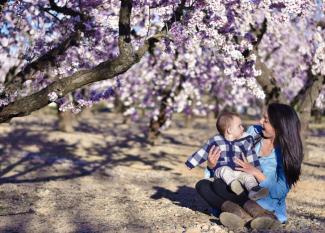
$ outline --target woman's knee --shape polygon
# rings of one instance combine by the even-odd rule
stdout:
[[[195,186],[195,190],[196,189],[198,193],[201,193],[201,190],[206,190],[208,186],[212,185],[211,184],[211,181],[210,181],[206,179],[201,179],[203,180],[198,181]]]
[[[215,192],[219,193],[223,193],[228,191],[227,186],[227,184],[221,179],[215,179],[213,182],[212,187]]]
[[[214,179],[213,185],[217,187],[223,186],[221,187],[227,186],[225,182],[221,179],[219,178],[215,178],[217,179]]]

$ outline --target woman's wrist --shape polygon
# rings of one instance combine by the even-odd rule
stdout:
[[[261,171],[257,170],[256,170],[253,175],[256,179],[257,180],[259,181],[257,182],[261,182],[265,180],[266,178],[266,177]]]

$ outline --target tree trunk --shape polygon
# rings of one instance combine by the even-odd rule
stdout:
[[[318,124],[321,124],[322,122],[322,111],[319,109],[315,107],[312,109],[312,115],[314,118],[314,122]]]
[[[166,123],[167,119],[166,111],[168,106],[168,100],[170,99],[172,103],[175,101],[175,97],[179,95],[179,94],[183,88],[183,85],[182,85],[185,81],[186,80],[185,76],[181,76],[178,84],[175,90],[168,90],[164,91],[163,98],[162,98],[158,116],[156,120],[153,118],[151,118],[149,128],[148,137],[149,143],[154,144],[154,142],[160,134],[160,128]]]
[[[304,150],[304,160],[308,160],[309,158],[309,151],[307,145],[307,141],[306,141],[309,135],[309,124],[311,117],[311,113],[307,111],[299,111],[298,109],[298,113],[300,117],[301,125],[301,134],[302,142]]]
[[[160,134],[160,128],[166,123],[167,119],[166,111],[167,107],[167,99],[170,98],[171,92],[172,91],[169,91],[162,100],[159,111],[159,116],[158,114],[157,119],[153,118],[150,119],[150,123],[149,127],[148,138],[150,144],[154,145],[155,142],[157,138]]]
[[[85,108],[79,113],[78,118],[83,118],[87,119],[92,118],[93,114],[91,107],[86,107],[88,108]]]
[[[213,119],[213,112],[208,111],[206,117],[207,124],[209,124]]]
[[[162,116],[162,119],[159,119],[162,121],[156,120],[151,119],[150,122],[148,137],[148,140],[151,145],[154,145],[157,139],[157,138],[160,134],[160,127],[165,123],[163,122],[167,120],[163,118],[166,115]]]
[[[60,131],[65,132],[70,132],[68,133],[74,132],[75,120],[75,115],[72,113],[68,111],[67,112],[63,112],[59,111],[58,114],[58,126]]]
[[[185,117],[185,127],[188,128],[192,127],[193,117],[192,115],[186,114]]]
[[[274,102],[281,103],[285,103],[287,102],[284,97],[281,91],[281,88],[276,84],[276,80],[273,76],[272,72],[261,60],[261,59],[256,52],[258,59],[257,57],[256,64],[256,68],[261,70],[262,74],[258,77],[255,78],[258,83],[262,88],[266,96],[265,100],[265,104],[267,105]]]
[[[290,104],[298,109],[296,110],[300,116],[301,124],[301,133],[305,154],[305,160],[308,159],[308,152],[306,140],[308,135],[309,123],[311,116],[311,111],[317,98],[320,93],[325,82],[325,76],[318,74],[313,74],[311,65],[308,71],[308,78],[307,82]],[[258,53],[258,46],[264,35],[267,30],[267,22],[265,19],[262,26],[259,30],[253,30],[253,32],[257,37],[257,41],[254,47],[253,53],[256,55],[256,68],[262,71],[262,74],[258,77],[256,77],[257,82],[260,84],[266,95],[265,104],[267,105],[270,103],[275,102],[286,103],[287,101],[281,92],[281,88],[277,84],[272,72],[261,59]]]
[[[219,100],[216,96],[215,99],[215,105],[213,111],[214,115],[214,119],[217,119],[219,115],[220,111],[219,102]]]
[[[115,93],[114,104],[114,108],[117,114],[118,113],[123,113],[126,109],[126,107],[120,99],[118,95],[116,94]]]
[[[50,103],[48,96],[54,92],[61,98],[69,93],[94,82],[111,79],[119,75],[124,73],[131,68],[134,64],[138,63],[147,52],[152,52],[157,42],[166,37],[168,31],[174,23],[182,20],[186,6],[186,0],[182,0],[176,7],[171,17],[166,22],[164,27],[158,32],[149,38],[148,37],[138,49],[133,48],[131,38],[131,32],[130,21],[132,6],[132,2],[128,0],[126,5],[123,0],[120,8],[119,19],[119,30],[118,41],[119,55],[113,59],[104,61],[92,68],[87,70],[80,70],[67,77],[59,79],[59,78],[41,90],[29,95],[16,100],[0,109],[0,123],[8,122],[15,117],[20,117],[29,115],[29,114],[46,106]],[[19,88],[15,88],[15,91],[20,91]]]
[[[313,75],[310,71],[309,75],[310,75],[308,82],[307,80],[306,89],[305,87],[303,91],[300,91],[299,95],[299,99],[294,101],[297,103],[297,111],[300,117],[301,123],[302,125],[301,132],[305,154],[305,160],[308,160],[309,156],[308,151],[306,140],[308,136],[309,127],[309,123],[311,119],[311,111],[314,105],[316,100],[320,93],[324,84],[325,84],[325,76],[317,75]]]

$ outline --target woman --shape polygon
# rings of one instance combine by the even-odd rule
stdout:
[[[262,172],[247,162],[238,159],[234,162],[239,166],[238,170],[251,174],[258,180],[260,186],[268,188],[269,192],[268,196],[255,202],[249,200],[246,193],[236,195],[229,190],[225,183],[221,180],[210,181],[205,179],[200,181],[196,184],[196,188],[201,197],[211,206],[224,212],[220,216],[220,221],[226,226],[233,228],[238,228],[249,222],[252,228],[260,229],[271,228],[278,222],[284,223],[287,220],[285,198],[290,189],[299,179],[301,171],[301,164],[303,160],[303,149],[300,134],[300,121],[294,109],[288,105],[274,103],[269,105],[260,122],[260,126],[252,126],[246,131],[254,137],[261,135],[260,140],[256,143],[255,148],[258,155],[262,170]],[[212,148],[209,153],[208,164],[208,168],[212,169],[216,164],[221,151],[217,148]]]

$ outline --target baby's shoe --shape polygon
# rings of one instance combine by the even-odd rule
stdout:
[[[266,188],[260,187],[259,185],[254,187],[250,190],[248,195],[249,199],[254,200],[258,200],[267,196],[269,193],[268,189]]]
[[[241,184],[238,180],[235,180],[231,182],[230,187],[231,190],[238,195],[240,195],[244,190]]]

